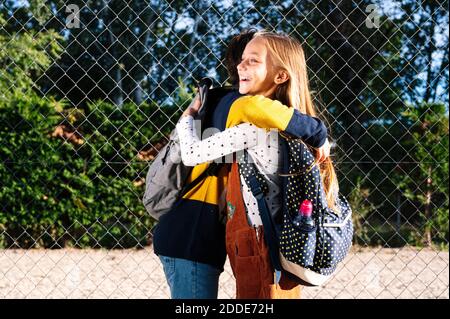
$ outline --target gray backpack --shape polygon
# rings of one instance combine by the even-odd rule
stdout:
[[[145,188],[145,192],[143,198],[143,203],[147,211],[154,219],[159,220],[161,216],[167,213],[180,198],[207,176],[216,173],[217,164],[212,162],[203,173],[190,183],[185,184],[193,168],[183,164],[181,158],[180,145],[176,129],[174,129],[170,135],[168,144],[163,147],[151,164],[146,177]],[[199,111],[198,118],[203,119],[205,115],[208,90],[212,84],[212,80],[208,78],[204,78],[199,82],[198,86],[201,102],[202,104]]]
[[[182,163],[179,140],[175,129],[171,133],[169,143],[161,149],[159,153],[150,166],[146,176],[145,191],[143,198],[143,203],[148,213],[157,220],[171,209],[177,200],[178,200],[192,188],[207,176],[213,173],[216,163],[211,163],[203,173],[190,183],[185,184],[191,172],[193,167],[186,166]]]

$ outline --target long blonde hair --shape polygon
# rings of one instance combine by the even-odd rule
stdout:
[[[288,73],[289,79],[282,84],[278,85],[274,94],[273,98],[288,106],[296,109],[305,114],[315,117],[318,117],[313,103],[309,87],[309,82],[307,72],[305,55],[301,44],[295,39],[287,35],[264,31],[257,31],[252,39],[259,38],[264,40],[269,53],[270,60],[276,70],[283,70]],[[328,205],[332,209],[338,213],[340,209],[336,205],[336,197],[338,196],[339,188],[336,173],[331,158],[329,157],[319,165],[321,178],[323,183]]]

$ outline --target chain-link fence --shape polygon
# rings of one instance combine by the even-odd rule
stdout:
[[[355,231],[353,250],[325,287],[303,289],[303,298],[448,298],[448,33],[448,1],[268,1],[264,0],[182,1],[142,0],[54,1],[0,0],[0,250],[0,296],[7,298],[79,297],[168,298],[169,294],[160,263],[153,253],[149,231],[154,223],[141,204],[147,169],[193,95],[192,83],[204,76],[212,77],[221,86],[229,80],[222,58],[232,35],[252,27],[287,33],[299,39],[306,53],[308,72],[315,105],[329,125],[331,136],[337,146],[332,153],[342,192],[353,206]],[[219,298],[234,298],[234,279],[228,264],[220,280]]]

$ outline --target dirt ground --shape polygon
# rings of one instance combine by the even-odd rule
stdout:
[[[154,255],[151,246],[141,250],[82,250],[72,249],[50,250],[0,250],[0,298],[169,298],[169,291],[158,258]],[[400,249],[366,248],[352,251],[325,286],[321,287],[304,287],[302,298],[445,298],[449,299],[449,252],[440,252],[427,249],[405,247]],[[219,298],[227,299],[235,297],[234,279],[228,261],[220,279]]]

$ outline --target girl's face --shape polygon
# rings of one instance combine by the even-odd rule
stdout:
[[[253,39],[247,44],[243,53],[241,62],[238,64],[237,69],[239,77],[239,91],[242,94],[257,95],[262,95],[266,97],[271,97],[274,92],[276,87],[274,69],[269,56],[264,40],[260,38]]]

